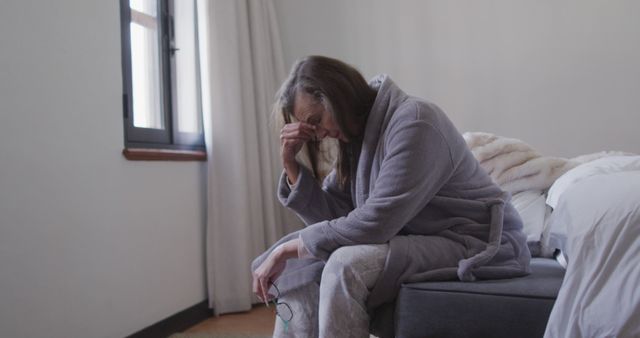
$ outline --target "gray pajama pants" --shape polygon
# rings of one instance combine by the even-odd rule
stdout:
[[[347,337],[362,338],[369,337],[369,318],[365,304],[371,289],[375,283],[383,268],[389,247],[387,243],[378,245],[359,245],[342,247],[333,252],[324,267],[320,285],[313,283],[292,291],[281,297],[280,301],[290,305],[293,315],[286,332],[284,322],[276,316],[276,323],[273,337],[302,337],[307,338],[322,337]]]

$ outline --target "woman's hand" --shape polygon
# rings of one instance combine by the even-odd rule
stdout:
[[[284,269],[287,259],[298,257],[298,247],[300,246],[301,240],[298,238],[284,243],[280,245],[272,251],[265,261],[253,272],[253,291],[260,299],[266,303],[270,300],[270,296],[268,293],[271,283],[278,278]]]
[[[299,168],[295,158],[296,154],[300,151],[305,142],[316,138],[316,127],[310,124],[302,122],[288,123],[281,130],[280,136],[281,146],[281,154],[283,165],[291,184],[296,184]]]

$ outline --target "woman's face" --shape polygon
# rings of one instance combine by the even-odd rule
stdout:
[[[348,140],[342,132],[335,121],[330,111],[325,108],[323,104],[316,99],[312,95],[302,91],[298,91],[295,96],[293,108],[293,113],[297,120],[303,122],[310,124],[316,127],[315,132],[318,140],[328,137],[339,139],[344,142],[348,142]]]

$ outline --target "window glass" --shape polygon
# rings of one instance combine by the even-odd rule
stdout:
[[[129,3],[130,7],[132,10],[144,13],[154,17],[157,16],[157,0],[130,0]]]
[[[160,84],[162,75],[160,65],[159,27],[157,15],[157,1],[151,0],[131,0],[131,18],[130,29],[132,76],[133,106],[133,123],[135,127],[159,129],[164,129],[165,125],[162,110],[162,89]]]
[[[177,48],[173,54],[175,59],[176,97],[177,128],[179,132],[198,133],[202,133],[202,123],[200,109],[197,69],[196,27],[195,2],[191,0],[174,1],[174,32],[175,48]]]

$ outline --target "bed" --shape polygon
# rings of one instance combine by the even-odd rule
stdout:
[[[607,151],[585,155],[570,159],[542,156],[524,142],[484,133],[472,133],[464,135],[474,154],[496,182],[513,195],[512,202],[522,217],[530,248],[533,256],[555,258],[567,269],[543,335],[550,338],[594,337],[640,337],[640,156],[628,153]]]
[[[535,257],[532,261],[532,275],[524,278],[476,283],[446,282],[402,285],[397,302],[385,310],[394,321],[395,332],[378,336],[413,337],[544,337],[548,338],[597,337],[640,337],[640,156],[618,152],[601,152],[568,159],[542,156],[522,141],[483,133],[465,133],[465,140],[481,165],[502,188],[512,194],[512,202],[522,216],[530,250]]]

